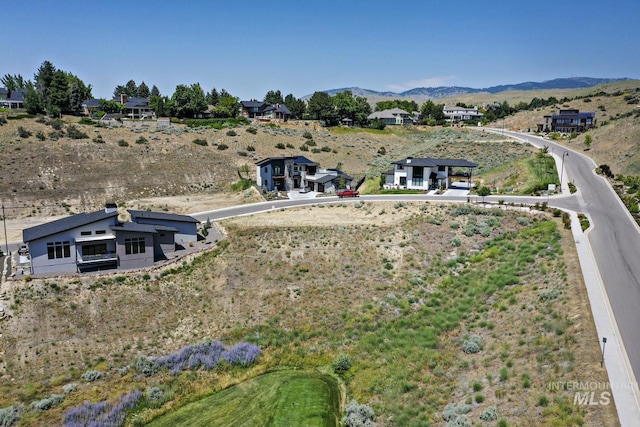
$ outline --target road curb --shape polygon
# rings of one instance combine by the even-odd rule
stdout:
[[[622,427],[637,427],[640,419],[640,394],[636,380],[609,301],[591,246],[588,240],[588,234],[593,226],[583,233],[577,211],[566,211],[571,215],[572,232],[583,276],[598,337],[599,344],[603,338],[608,338],[603,359],[609,378],[609,387],[615,402],[619,420]],[[582,382],[588,382],[587,378]]]

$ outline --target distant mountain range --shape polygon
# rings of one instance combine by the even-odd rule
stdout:
[[[454,86],[448,87],[443,86],[439,87],[424,87],[416,88],[401,92],[386,91],[382,92],[355,87],[325,90],[323,91],[332,96],[345,91],[350,90],[354,96],[370,98],[405,98],[417,100],[438,99],[459,95],[479,93],[489,93],[493,94],[505,91],[522,90],[565,89],[575,89],[586,88],[608,83],[620,81],[629,80],[629,78],[603,78],[574,77],[570,78],[561,78],[540,82],[527,82],[516,84],[502,85],[485,88],[475,88]],[[307,95],[302,99],[308,99],[313,95]]]

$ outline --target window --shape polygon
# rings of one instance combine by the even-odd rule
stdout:
[[[92,232],[90,231],[81,231],[81,236],[88,236],[92,234]]]
[[[61,242],[51,242],[47,243],[48,259],[52,259],[69,258],[70,256],[70,241],[63,241]]]
[[[132,254],[145,253],[145,237],[140,237],[138,238],[129,238],[125,239],[125,253],[128,255]]]
[[[105,258],[107,254],[107,247],[106,243],[101,243],[95,244],[82,245],[81,249],[82,253],[83,260],[100,259]]]
[[[101,235],[106,234],[106,230],[96,230],[95,233],[97,235]]]
[[[420,167],[419,167],[414,167],[413,170],[412,182],[412,186],[423,186],[424,168]]]
[[[440,165],[439,167],[438,165],[438,171],[442,172],[445,171],[446,171],[446,166],[444,166]]]

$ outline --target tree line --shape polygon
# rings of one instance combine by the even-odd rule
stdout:
[[[121,94],[131,98],[148,99],[150,107],[160,116],[174,116],[180,118],[196,118],[207,112],[214,117],[227,118],[236,117],[240,112],[240,100],[223,89],[219,91],[215,88],[206,93],[198,82],[190,85],[178,84],[171,96],[162,95],[156,85],[149,86],[143,81],[139,85],[132,79],[124,84],[115,86],[112,100],[101,99],[98,109],[106,113],[123,113],[126,107],[120,102]],[[10,91],[23,91],[25,95],[24,106],[28,113],[58,116],[62,114],[79,115],[83,113],[83,101],[92,98],[92,87],[73,74],[56,68],[50,61],[44,61],[35,74],[33,80],[26,80],[20,75],[5,75],[0,81]],[[355,96],[349,89],[331,96],[325,92],[316,92],[306,101],[289,94],[283,97],[281,90],[269,90],[263,98],[263,102],[284,105],[290,110],[292,119],[320,120],[325,126],[336,126],[344,119],[349,119],[354,126],[384,128],[384,122],[368,119],[372,112],[372,106],[365,97]],[[409,113],[419,112],[419,123],[432,126],[445,124],[444,105],[428,100],[421,105],[412,100],[395,99],[376,102],[375,111],[398,108]],[[490,123],[522,110],[531,110],[568,101],[567,97],[559,102],[554,96],[547,99],[533,98],[530,103],[520,102],[512,107],[506,102],[485,105],[478,111],[484,114],[483,123]],[[462,103],[456,103],[461,107],[468,107]]]

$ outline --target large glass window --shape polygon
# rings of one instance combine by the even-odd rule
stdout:
[[[49,259],[70,258],[70,241],[61,241],[59,242],[51,242],[47,243],[48,260]]]
[[[125,238],[125,253],[128,255],[132,254],[145,253],[146,248],[145,243],[145,237],[139,237],[137,238]]]
[[[106,243],[101,243],[97,244],[88,244],[82,245],[82,256],[84,260],[97,259],[105,258],[107,254],[107,247]]]

